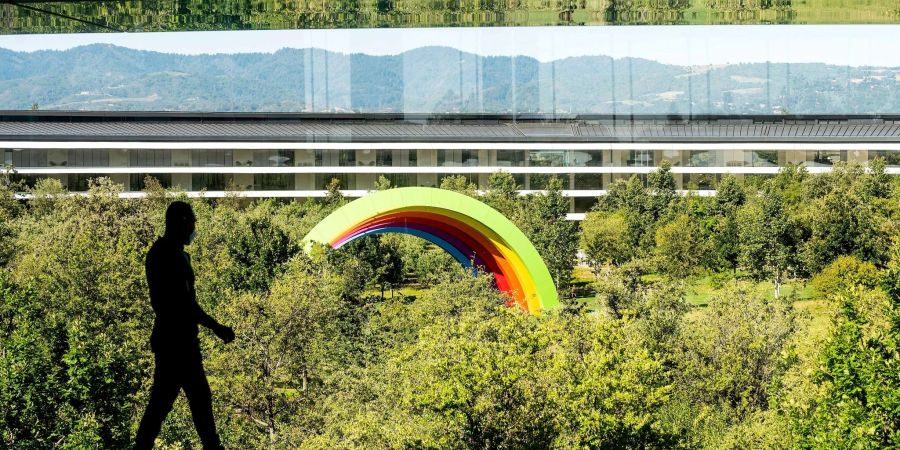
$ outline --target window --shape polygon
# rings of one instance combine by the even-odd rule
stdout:
[[[171,166],[172,164],[171,150],[165,149],[139,149],[135,150],[129,150],[129,167],[164,167]]]
[[[339,150],[339,166],[352,166],[356,165],[356,150]]]
[[[466,166],[479,166],[479,154],[478,150],[473,150],[467,149],[465,150],[461,150],[461,158],[460,156],[461,165]]]
[[[453,149],[447,149],[443,150],[437,150],[437,162],[438,166],[460,166],[462,163],[462,157],[461,150]]]
[[[257,167],[289,167],[294,165],[294,154],[293,150],[258,150],[254,152],[253,165]]]
[[[70,149],[68,152],[68,166],[75,167],[109,167],[109,151],[105,149]]]
[[[414,175],[408,174],[394,173],[389,174],[383,174],[390,182],[392,187],[406,187],[413,186],[412,180],[414,179]]]
[[[204,189],[214,191],[219,191],[224,190],[231,177],[229,174],[226,178],[226,174],[206,173],[194,173],[192,176],[192,190],[198,191]]]
[[[562,189],[570,189],[570,181],[568,175],[546,174],[530,174],[529,179],[530,183],[528,188],[532,190],[538,190],[547,189],[552,178],[558,178],[562,183]]]
[[[571,152],[571,165],[576,166],[580,166],[597,167],[602,165],[602,151],[598,150],[580,150]]]
[[[876,150],[868,152],[869,161],[871,161],[878,157],[884,158],[887,166],[900,166],[900,151],[890,150]]]
[[[769,167],[778,165],[778,155],[776,150],[754,150],[750,152],[751,158],[751,165],[754,167]]]
[[[233,150],[194,150],[192,153],[192,166],[199,167],[230,167],[234,165],[233,154]]]
[[[717,182],[717,176],[714,174],[683,174],[683,185],[686,189],[709,190],[715,189]]]
[[[294,174],[254,174],[254,190],[292,190],[295,188],[294,179],[295,181]]]
[[[846,152],[835,150],[831,151],[821,150],[811,150],[807,152],[807,156],[806,160],[808,165],[813,166],[830,166],[839,161],[846,161]]]
[[[104,176],[106,176],[102,174],[68,174],[68,191],[87,191],[89,186],[89,180]]]
[[[11,164],[16,167],[47,167],[47,150],[41,149],[30,149],[26,150],[20,149],[13,149],[11,156]]]
[[[652,150],[629,150],[629,158],[627,162],[627,166],[638,167],[649,167],[654,166],[654,156]]]
[[[344,190],[349,189],[356,189],[357,186],[356,181],[356,174],[340,173],[337,174],[333,173],[327,174],[318,174],[316,189],[326,189],[331,180],[335,178],[340,182],[340,189]],[[371,188],[371,186],[367,186],[364,188]]]
[[[587,174],[579,173],[574,175],[574,189],[579,190],[597,190],[602,189],[602,174]]]
[[[11,176],[11,180],[14,182],[19,182],[23,183],[24,187],[34,187],[38,180],[48,178],[44,175],[28,175],[16,174]]]
[[[534,150],[529,152],[529,165],[533,166],[550,167],[565,166],[567,162],[567,151],[562,151]]]
[[[574,197],[573,200],[575,213],[585,213],[591,210],[597,203],[598,197]]]
[[[376,151],[376,166],[393,166],[393,150],[380,149]]]
[[[662,159],[670,162],[672,166],[682,166],[682,150],[662,150]]]
[[[497,150],[496,153],[497,166],[504,167],[519,167],[525,165],[525,151],[517,150]]]
[[[306,167],[315,166],[323,166],[323,154],[322,150],[311,150],[307,149],[297,151],[297,166],[302,166]]]
[[[715,152],[706,150],[690,150],[689,155],[688,166],[693,167],[705,167],[718,165],[715,156]]]

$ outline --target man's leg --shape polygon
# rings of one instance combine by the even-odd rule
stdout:
[[[155,362],[154,379],[149,401],[138,430],[135,442],[135,450],[152,449],[154,442],[160,431],[163,421],[171,409],[179,391],[176,375],[172,372],[174,368],[162,361],[161,365],[161,359],[158,355]]]
[[[219,436],[216,431],[212,409],[211,391],[202,364],[202,357],[198,350],[189,361],[185,361],[185,375],[183,387],[191,410],[193,421],[205,450],[217,450],[222,448]]]

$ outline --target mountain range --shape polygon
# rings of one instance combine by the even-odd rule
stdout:
[[[700,66],[671,65],[640,58],[612,58],[604,55],[572,57],[544,63],[528,56],[482,56],[446,47],[423,47],[395,55],[346,54],[317,49],[283,49],[273,53],[190,55],[144,51],[98,43],[62,51],[16,52],[0,48],[0,109],[203,111],[284,112],[527,113],[744,114],[854,114],[900,112],[900,67],[858,67],[810,63],[746,63]]]

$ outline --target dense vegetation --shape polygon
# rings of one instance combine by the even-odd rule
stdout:
[[[241,54],[185,55],[141,51],[108,45],[90,45],[63,51],[16,52],[0,49],[0,109],[27,110],[31,108],[73,110],[265,111],[534,113],[661,114],[840,114],[900,112],[900,69],[887,67],[857,67],[807,63],[739,63],[706,67],[675,66],[639,58],[612,59],[606,56],[585,56],[542,62],[530,57],[481,56],[444,47],[424,47],[393,55],[378,56],[329,52],[319,49],[284,49],[272,54],[250,53]]]
[[[417,238],[398,235],[365,238],[337,251],[318,248],[307,256],[298,241],[321,218],[345,202],[334,184],[325,200],[300,202],[190,199],[198,216],[198,237],[190,247],[202,306],[238,333],[229,346],[201,333],[219,424],[229,448],[883,448],[900,446],[900,355],[900,182],[885,175],[880,159],[866,172],[861,167],[838,165],[832,173],[813,176],[794,166],[769,179],[725,177],[716,197],[679,196],[666,166],[641,183],[637,178],[616,184],[581,225],[563,220],[568,204],[555,181],[546,193],[518,197],[511,176],[496,173],[480,198],[510,217],[532,240],[547,261],[565,299],[563,308],[536,317],[507,306],[488,278],[459,269],[448,256]],[[121,448],[128,445],[147,399],[152,363],[148,340],[152,318],[143,271],[143,254],[161,231],[166,204],[184,193],[167,192],[150,182],[145,199],[119,199],[120,187],[101,177],[86,196],[68,195],[52,179],[39,182],[27,204],[13,199],[9,177],[2,177],[0,199],[0,446],[10,448]],[[180,397],[159,441],[163,448],[198,448],[185,401]],[[462,176],[443,179],[441,187],[479,196]],[[579,245],[593,270],[574,266]],[[696,302],[697,280],[711,292]]]
[[[11,4],[0,6],[0,33],[57,33],[87,31],[173,31],[263,29],[470,26],[678,24],[865,23],[896,23],[900,14],[893,0],[768,0],[746,1],[710,0],[682,0],[662,2],[647,0],[605,0],[593,2],[574,2],[565,0],[508,2],[482,0],[451,1],[397,0],[325,0],[318,2],[295,0],[230,2],[218,0],[159,0],[151,1],[126,0],[118,2],[58,2],[41,5],[42,9],[80,19],[75,21]]]

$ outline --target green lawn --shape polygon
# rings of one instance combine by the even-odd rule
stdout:
[[[712,298],[720,288],[713,275],[695,278],[689,285],[685,296],[687,303],[696,306],[707,306]],[[807,282],[803,281],[792,280],[787,282],[782,286],[781,293],[782,297],[789,297],[794,296],[795,300],[807,300],[815,298],[815,292]],[[774,297],[774,287],[772,283],[768,282],[755,282],[755,288],[771,297]]]

